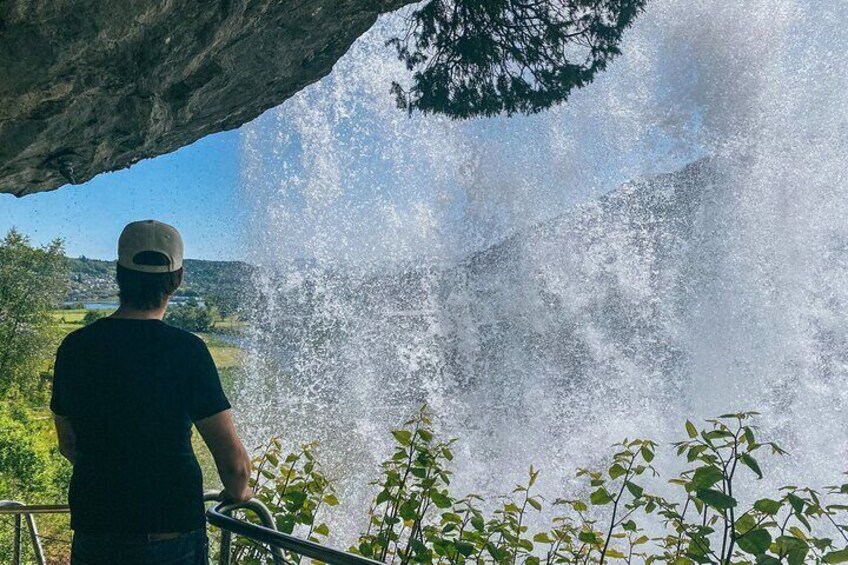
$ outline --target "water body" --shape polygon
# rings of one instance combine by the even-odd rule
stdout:
[[[70,307],[81,306],[86,309],[91,310],[116,310],[119,306],[118,301],[92,302],[67,301],[62,304],[66,307]],[[170,304],[175,305],[183,305],[193,300],[197,305],[203,307],[205,303],[202,299],[179,297],[175,297],[170,300]]]
[[[80,305],[84,308],[88,310],[115,310],[119,306],[117,302],[87,302],[71,301],[67,301],[63,303],[65,307],[75,307]]]
[[[543,470],[541,490],[550,498],[570,492],[575,467],[596,464],[613,441],[642,435],[666,442],[680,438],[684,422],[735,410],[759,409],[763,437],[780,437],[793,457],[768,464],[769,478],[752,486],[752,493],[786,483],[832,484],[843,470],[848,440],[848,190],[844,157],[848,148],[847,4],[832,2],[772,1],[687,3],[656,0],[627,35],[621,56],[601,78],[560,107],[535,117],[461,122],[406,116],[396,110],[386,87],[404,72],[382,44],[399,26],[397,17],[384,18],[336,67],[332,75],[250,125],[243,136],[245,197],[253,218],[248,260],[258,267],[249,290],[249,378],[236,400],[243,426],[254,443],[275,432],[291,441],[322,440],[324,460],[338,477],[347,515],[335,518],[349,533],[359,528],[378,462],[389,452],[388,430],[425,401],[434,409],[443,434],[462,438],[455,466],[457,491],[507,492],[532,463]]]

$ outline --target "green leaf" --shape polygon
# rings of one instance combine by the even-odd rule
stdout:
[[[789,565],[803,565],[805,562],[807,554],[810,549],[806,548],[796,548],[789,551],[787,555],[787,560]]]
[[[285,507],[291,512],[296,511],[303,507],[303,506],[306,501],[307,497],[306,493],[299,491],[293,491],[285,493],[284,497],[287,501]]]
[[[446,512],[442,514],[442,518],[444,522],[461,523],[463,519],[458,514],[451,512]]]
[[[485,523],[484,519],[480,516],[475,516],[471,518],[471,524],[476,530],[480,532],[484,531],[485,527]]]
[[[823,563],[834,564],[848,562],[848,546],[846,548],[828,553],[823,556]]]
[[[748,445],[748,450],[750,450],[757,445],[756,444],[754,434],[750,427],[744,427],[744,434],[746,441]]]
[[[634,498],[640,498],[645,490],[642,487],[634,483],[628,481],[626,484],[628,490]]]
[[[456,541],[455,545],[457,552],[466,557],[472,554],[475,550],[475,546],[469,542],[463,541]]]
[[[689,450],[687,454],[687,461],[692,462],[696,460],[700,454],[707,450],[707,446],[702,445],[698,445],[692,446]]]
[[[594,532],[583,530],[578,535],[578,539],[584,543],[595,544],[599,542],[598,538]]]
[[[533,498],[531,498],[526,501],[532,506],[532,507],[538,511],[541,511],[542,507],[540,502]]]
[[[754,509],[765,514],[772,516],[776,515],[782,507],[782,503],[771,499],[766,498],[758,500],[754,503]]]
[[[713,466],[703,466],[696,469],[692,477],[692,484],[695,490],[708,489],[723,479],[723,473],[717,468]]]
[[[326,537],[327,536],[329,535],[330,531],[328,526],[324,523],[322,523],[315,527],[313,531],[316,533]]]
[[[433,502],[438,508],[443,509],[448,508],[452,505],[452,501],[450,497],[443,493],[437,491],[433,491],[430,497]]]
[[[608,471],[610,478],[614,480],[621,476],[625,475],[626,471],[624,467],[617,463],[610,467]]]
[[[411,468],[410,469],[410,473],[414,476],[418,478],[426,478],[427,474],[427,469],[422,467],[413,467]]]
[[[789,493],[787,496],[787,498],[793,508],[794,514],[799,521],[809,530],[812,528],[809,522],[802,512],[803,512],[804,507],[807,503],[802,499],[796,495]]]
[[[737,539],[737,545],[741,550],[754,555],[759,555],[765,553],[771,544],[772,540],[771,536],[767,530],[761,528],[747,532]]]
[[[654,454],[647,446],[643,446],[642,448],[641,446],[640,452],[644,460],[648,463],[650,463],[654,458]]]
[[[786,555],[789,565],[803,565],[809,550],[807,542],[796,537],[788,536],[779,536],[775,541],[772,547],[772,552]],[[797,532],[803,536],[804,534],[800,530]]]
[[[747,453],[743,453],[740,457],[743,464],[747,466],[761,479],[763,478],[763,474],[756,460],[752,456]]]
[[[391,432],[399,444],[406,446],[410,445],[412,435],[410,431],[406,430],[395,430]]]
[[[808,545],[807,542],[800,538],[791,536],[787,536],[779,536],[775,541],[777,551],[785,553],[795,549],[807,549]],[[799,529],[798,533],[803,534]]]
[[[801,498],[791,493],[787,495],[787,498],[796,513],[802,512],[804,507],[805,503]]]
[[[329,506],[335,506],[339,505],[339,501],[335,494],[331,494],[324,495],[324,502]]]
[[[604,505],[609,503],[613,500],[609,493],[605,488],[601,487],[591,493],[590,498],[591,504],[600,505]]]
[[[727,510],[736,506],[737,502],[736,500],[720,491],[713,489],[703,489],[697,491],[696,494],[698,498],[711,507],[718,510]]]
[[[405,520],[413,520],[417,518],[418,506],[418,501],[414,498],[413,498],[406,501],[401,505],[398,513],[401,518]]]
[[[553,541],[548,535],[548,533],[544,532],[540,532],[542,533],[538,533],[533,537],[533,541],[537,542],[538,543],[552,543]]]
[[[391,493],[387,490],[382,490],[377,496],[375,501],[375,505],[379,505],[391,499]]]
[[[693,439],[697,437],[698,433],[696,428],[691,422],[687,420],[685,425],[688,436]]]
[[[486,543],[486,548],[491,555],[497,563],[503,559],[502,552],[491,542]]]
[[[736,531],[741,535],[743,535],[750,531],[754,529],[757,525],[756,521],[754,517],[751,513],[745,513],[737,519],[734,526]]]

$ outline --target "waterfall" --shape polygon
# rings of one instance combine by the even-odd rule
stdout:
[[[848,105],[848,4],[815,1],[685,2],[654,0],[625,37],[621,55],[604,74],[561,106],[531,117],[454,122],[440,117],[408,116],[395,108],[388,84],[406,73],[384,41],[401,28],[401,16],[387,16],[355,44],[329,77],[244,128],[242,143],[243,194],[250,218],[247,259],[259,268],[245,293],[249,323],[247,379],[235,398],[242,427],[254,444],[277,432],[293,443],[315,439],[351,513],[339,523],[354,532],[360,524],[378,463],[389,451],[388,431],[424,402],[431,405],[444,436],[460,438],[454,485],[458,492],[502,493],[522,478],[531,463],[543,470],[543,492],[552,498],[569,490],[574,468],[599,462],[610,444],[625,437],[649,437],[665,442],[680,438],[683,422],[739,410],[759,409],[763,436],[781,439],[792,455],[783,461],[768,461],[769,477],[753,490],[794,482],[822,485],[837,482],[848,446],[848,310],[848,185],[845,170]]]

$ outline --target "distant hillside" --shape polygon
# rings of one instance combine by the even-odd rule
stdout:
[[[226,309],[234,309],[239,290],[250,276],[251,268],[248,264],[236,261],[214,261],[186,259],[185,264],[186,277],[184,284],[177,292],[177,296],[195,296],[213,300],[220,306]],[[69,286],[67,301],[76,302],[107,300],[115,299],[118,291],[115,279],[115,261],[80,258],[68,258]]]

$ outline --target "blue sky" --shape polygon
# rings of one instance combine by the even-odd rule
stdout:
[[[128,169],[101,175],[82,185],[64,186],[58,190],[19,198],[4,194],[0,195],[0,233],[14,227],[31,237],[34,243],[43,244],[59,236],[65,240],[67,255],[114,259],[117,238],[123,226],[133,220],[155,218],[175,225],[183,234],[186,244],[186,256],[192,258],[221,259],[239,259],[239,228],[243,220],[237,198],[239,189],[239,132],[235,130],[210,136],[170,154],[143,161]]]

